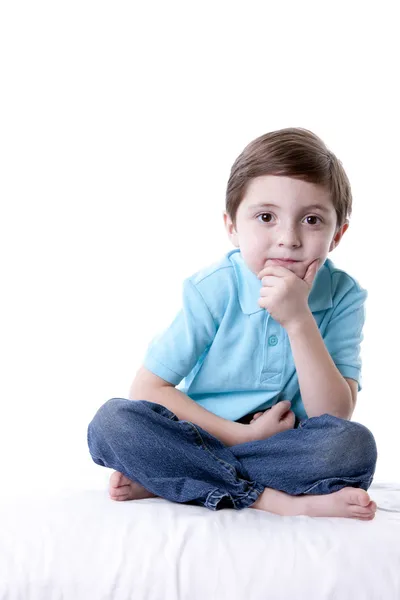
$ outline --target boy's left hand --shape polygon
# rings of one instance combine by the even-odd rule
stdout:
[[[260,291],[260,297],[258,301],[259,306],[267,310],[273,318],[286,328],[287,326],[300,321],[311,313],[308,304],[308,297],[312,287],[320,262],[318,258],[309,265],[309,266],[303,279],[285,267],[278,265],[271,265],[266,267],[258,274],[258,278],[262,280],[262,287]]]

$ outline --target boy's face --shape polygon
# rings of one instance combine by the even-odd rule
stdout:
[[[224,222],[230,239],[234,245],[240,249],[244,260],[251,271],[257,275],[266,266],[275,264],[284,266],[303,279],[308,267],[315,259],[319,258],[321,267],[329,252],[335,248],[348,227],[347,223],[340,228],[336,226],[337,216],[328,191],[322,186],[288,177],[267,175],[252,179],[237,212],[235,229],[229,216],[224,212]],[[281,262],[277,259],[291,259],[297,262]]]

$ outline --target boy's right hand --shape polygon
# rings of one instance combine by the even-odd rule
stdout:
[[[279,402],[270,409],[269,409],[264,412],[256,413],[253,417],[252,421],[247,425],[249,441],[254,441],[266,439],[278,433],[294,428],[295,422],[295,416],[294,412],[290,410],[291,406],[291,402],[286,400]]]

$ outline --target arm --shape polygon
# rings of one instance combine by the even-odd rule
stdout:
[[[228,446],[232,446],[238,444],[248,441],[246,425],[232,421],[224,419],[207,410],[169,383],[142,366],[137,373],[130,389],[129,399],[134,400],[145,400],[163,405],[171,411],[181,420],[187,420],[199,426]]]
[[[337,368],[328,351],[322,338],[316,322],[311,312],[308,317],[299,323],[294,322],[291,326],[286,327],[297,372],[302,400],[306,411],[309,417],[317,416],[327,413],[345,419],[350,419],[355,406],[355,396],[357,392],[357,382],[348,383]]]
[[[367,293],[346,275],[337,286],[338,300],[322,337],[308,304],[308,297],[316,272],[315,260],[309,267],[303,280],[283,267],[267,267],[260,272],[259,277],[263,282],[259,304],[268,310],[273,318],[280,322],[287,331],[297,372],[302,400],[309,418],[326,413],[350,420],[355,405],[357,392],[361,388],[360,381],[361,360],[360,355],[360,344],[363,338],[362,331],[365,315],[363,310]]]

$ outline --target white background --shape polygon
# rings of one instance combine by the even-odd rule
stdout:
[[[363,351],[363,387],[353,419],[366,424],[376,436],[379,454],[376,481],[400,481],[399,461],[398,322],[399,171],[398,66],[395,56],[400,52],[394,2],[168,2],[40,1],[23,3],[16,1],[0,4],[1,197],[0,230],[1,260],[1,421],[2,493],[38,492],[51,493],[61,489],[105,488],[111,471],[93,464],[86,443],[87,426],[102,403],[113,397],[125,397],[152,336],[169,324],[179,306],[182,280],[232,249],[223,226],[224,195],[231,165],[246,144],[267,131],[290,126],[306,127],[318,134],[342,161],[353,185],[354,209],[350,229],[330,259],[356,277],[369,292]]]

